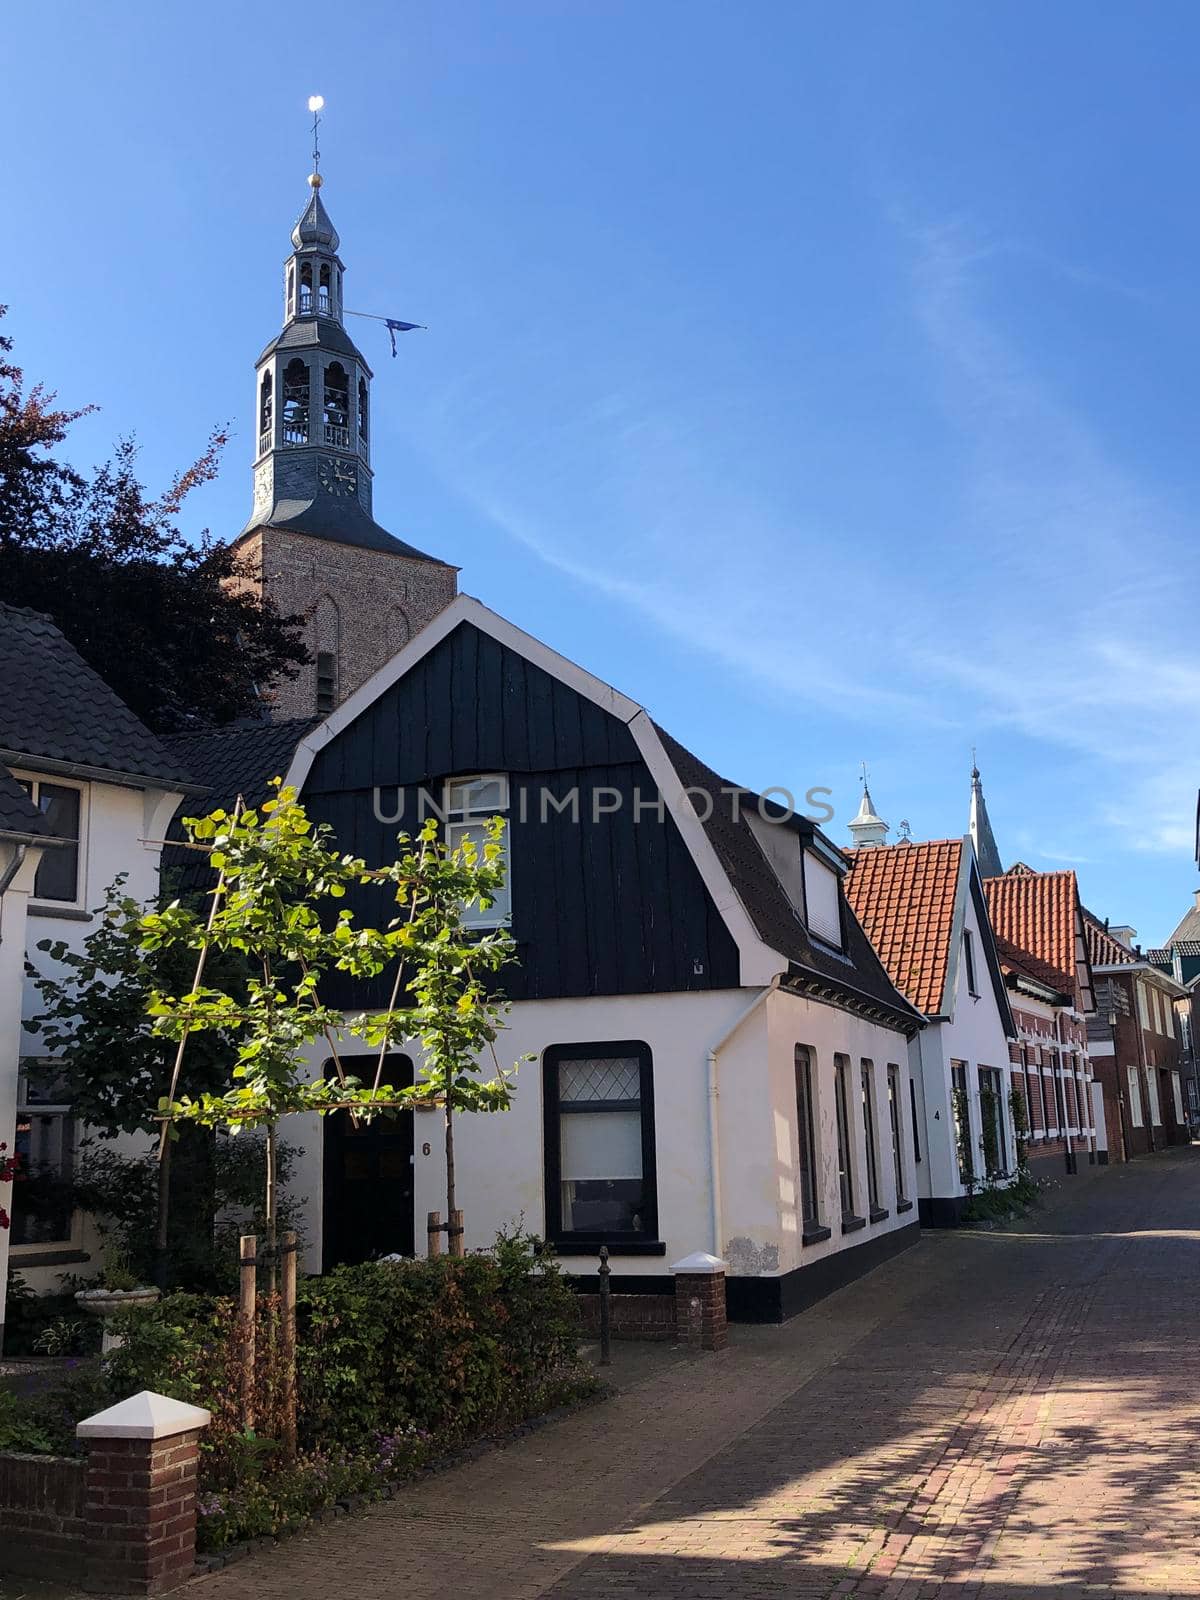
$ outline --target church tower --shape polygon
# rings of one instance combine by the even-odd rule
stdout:
[[[286,614],[303,613],[311,664],[267,690],[273,717],[297,717],[330,711],[360,685],[456,596],[458,569],[414,548],[381,527],[373,516],[371,369],[343,326],[343,266],[337,233],[321,198],[322,178],[316,170],[309,179],[311,195],[291,234],[292,251],[284,263],[284,328],[266,347],[256,364],[253,514],[235,544],[260,592]]]

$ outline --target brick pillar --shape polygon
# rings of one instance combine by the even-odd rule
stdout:
[[[716,1351],[726,1347],[727,1337],[725,1274],[728,1263],[704,1252],[697,1252],[676,1263],[670,1268],[675,1280],[676,1314],[676,1342],[687,1343],[695,1341],[702,1350]]]
[[[157,1594],[181,1584],[191,1575],[195,1564],[196,1484],[200,1436],[211,1417],[206,1410],[144,1391],[78,1424],[77,1436],[88,1441],[85,1486],[87,1589],[104,1593]]]

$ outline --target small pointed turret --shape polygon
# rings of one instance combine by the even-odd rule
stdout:
[[[888,831],[888,824],[876,814],[865,777],[864,776],[862,797],[858,813],[848,825],[848,830],[852,837],[854,848],[865,848],[878,847],[885,844]]]
[[[981,877],[987,878],[1003,876],[1003,868],[988,815],[978,767],[972,766],[969,832],[978,862]]]

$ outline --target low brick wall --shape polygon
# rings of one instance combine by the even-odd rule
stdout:
[[[612,1294],[610,1298],[610,1329],[612,1338],[624,1340],[673,1341],[676,1335],[676,1299],[672,1283],[670,1293],[660,1295]],[[593,1338],[599,1335],[599,1293],[580,1293],[578,1297],[585,1329]]]
[[[87,1524],[85,1514],[85,1465],[82,1460],[15,1453],[0,1453],[0,1571],[21,1576],[77,1582],[85,1576]]]

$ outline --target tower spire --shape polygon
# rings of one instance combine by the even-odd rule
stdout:
[[[847,825],[855,848],[870,848],[885,845],[888,826],[875,812],[868,785],[868,769],[864,761],[861,774],[862,794],[859,810],[854,819]]]
[[[986,878],[1003,876],[1003,868],[991,825],[982,789],[980,773],[975,760],[975,750],[972,746],[971,799],[970,803],[969,832],[978,862],[981,876]]]

